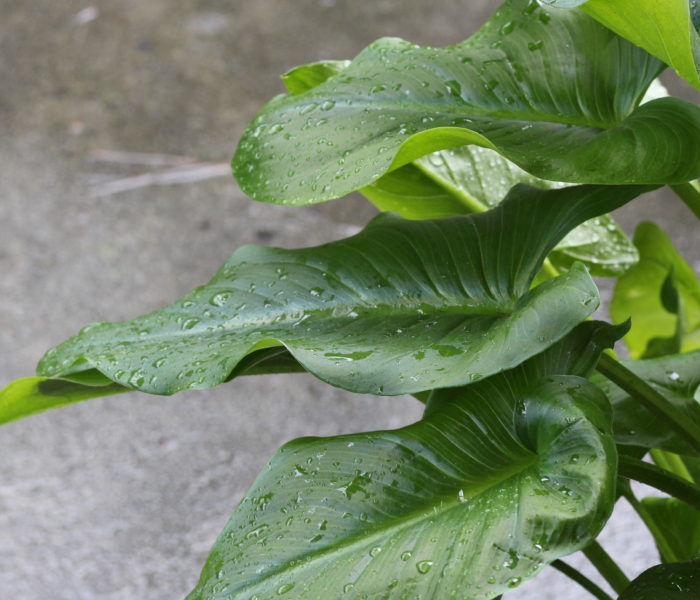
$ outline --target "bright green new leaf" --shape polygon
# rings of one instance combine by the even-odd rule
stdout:
[[[695,273],[673,246],[667,235],[655,223],[643,222],[636,229],[634,240],[640,254],[640,261],[620,278],[616,286],[610,309],[612,320],[619,323],[632,317],[632,329],[625,339],[632,358],[648,358],[692,350],[700,347],[700,283]]]
[[[644,572],[629,585],[620,596],[618,600],[691,600],[700,597],[700,561],[664,564],[653,567]]]
[[[549,361],[540,360],[452,392],[452,400],[422,421],[401,429],[322,438],[302,438],[283,446],[263,470],[215,543],[198,584],[187,600],[211,600],[224,597],[296,600],[386,598],[442,599],[453,590],[469,600],[489,600],[537,574],[550,561],[585,547],[601,529],[613,508],[616,455],[610,432],[610,409],[605,397],[582,377],[550,374],[576,355],[565,339]]]
[[[103,385],[88,385],[66,380],[53,379],[42,377],[30,377],[14,381],[0,391],[0,425],[50,409],[98,397],[127,392],[128,388],[108,381]]]
[[[700,57],[700,39],[697,28],[700,21],[700,13],[696,0],[635,0],[632,6],[628,0],[559,0],[543,0],[546,4],[568,8],[579,6],[584,11],[623,37],[644,48],[649,52],[674,68],[680,76],[684,78],[695,87],[700,89],[700,79],[698,72]]]
[[[463,146],[458,148],[436,152],[387,174],[374,183],[361,189],[362,193],[381,210],[392,211],[410,219],[426,219],[483,211],[497,205],[513,185],[523,183],[546,189],[562,188],[565,184],[543,180],[524,171],[492,150],[475,146]],[[592,274],[598,276],[618,276],[639,260],[637,252],[629,239],[610,215],[603,215],[580,225],[561,241],[549,257],[555,267],[568,269],[574,261],[583,262]]]
[[[590,379],[607,394],[614,408],[614,429],[616,442],[620,444],[650,448],[657,448],[681,454],[694,455],[693,450],[663,421],[654,416],[637,401],[601,375],[596,374]],[[688,419],[700,425],[700,350],[688,353],[652,359],[632,361],[623,361],[624,365],[666,397],[670,403],[685,414]]]
[[[293,94],[304,92],[314,87],[342,71],[351,63],[346,60],[344,61],[324,61],[301,66],[293,69],[282,75],[281,77],[288,90]]]
[[[666,542],[667,550],[672,552],[675,557],[675,561],[688,561],[700,556],[700,511],[679,500],[672,498],[648,497],[641,500],[648,516],[655,522],[657,527],[662,533]]]
[[[286,204],[304,204],[332,199],[366,186],[387,173],[434,151],[471,143],[496,150],[527,171],[547,180],[619,184],[685,182],[700,175],[700,108],[677,99],[663,98],[638,106],[651,82],[663,65],[644,51],[619,37],[581,12],[544,7],[528,0],[508,0],[477,34],[459,45],[446,48],[421,47],[396,39],[382,39],[369,46],[346,69],[305,92],[276,97],[260,112],[242,138],[234,162],[234,171],[243,189],[257,200]]]
[[[590,314],[598,304],[597,290],[583,267],[577,264],[566,274],[528,291],[531,283],[551,248],[577,224],[622,204],[647,189],[639,186],[584,186],[547,191],[519,185],[502,204],[489,212],[432,221],[411,221],[383,214],[355,237],[314,248],[291,250],[247,246],[234,253],[211,281],[174,304],[133,321],[92,325],[50,352],[40,362],[38,374],[55,377],[95,369],[122,385],[152,393],[169,394],[185,388],[207,388],[227,380],[241,359],[255,350],[284,345],[306,370],[328,382],[350,390],[392,395],[460,385],[514,366],[554,343]]]

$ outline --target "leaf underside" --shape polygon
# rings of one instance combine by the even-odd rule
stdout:
[[[700,149],[695,142],[700,133],[700,108],[670,97],[638,105],[662,65],[657,59],[616,35],[580,11],[544,7],[528,0],[509,0],[473,37],[458,45],[445,48],[420,47],[397,39],[382,39],[369,46],[344,70],[305,92],[279,96],[263,108],[243,136],[234,160],[234,172],[244,191],[259,201],[287,204],[305,204],[333,199],[370,184],[389,171],[436,151],[472,143],[495,150],[530,173],[554,181],[621,184],[685,182],[700,174]]]
[[[39,365],[39,375],[59,377],[96,369],[118,384],[152,393],[169,394],[185,388],[206,388],[226,381],[244,356],[261,349],[284,345],[304,368],[333,385],[356,391],[392,395],[460,385],[511,367],[550,346],[591,313],[598,304],[597,290],[583,267],[575,264],[567,274],[528,290],[549,250],[577,224],[622,204],[647,188],[587,186],[545,191],[521,185],[498,207],[486,213],[429,221],[410,221],[387,215],[380,216],[357,236],[315,248],[287,250],[250,246],[237,250],[211,281],[175,304],[130,322],[92,325],[47,354]]]
[[[598,533],[613,507],[616,455],[610,432],[609,404],[600,392],[580,376],[550,374],[561,367],[588,368],[577,362],[581,332],[576,332],[547,353],[515,370],[454,391],[450,402],[420,422],[402,429],[322,438],[302,438],[283,446],[263,470],[216,542],[198,584],[187,600],[238,598],[313,600],[320,598],[421,598],[433,600],[444,597],[445,590],[456,590],[455,598],[490,599],[536,575],[548,562],[582,548]],[[600,325],[586,324],[582,333],[593,336]],[[576,338],[573,348],[566,347],[571,337]]]

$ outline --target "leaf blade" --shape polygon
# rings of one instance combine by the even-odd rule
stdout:
[[[412,393],[435,387],[460,385],[516,365],[558,340],[593,311],[598,303],[597,290],[582,265],[530,291],[529,287],[550,248],[576,224],[628,200],[647,188],[588,186],[547,191],[524,187],[515,188],[508,199],[490,212],[434,221],[407,221],[384,215],[355,237],[316,248],[290,251],[250,246],[237,251],[210,282],[177,303],[131,322],[93,325],[45,356],[39,367],[40,374],[57,378],[94,368],[122,385],[151,393],[170,394],[182,389],[209,387],[226,381],[238,362],[251,351],[283,344],[305,368],[327,382],[354,391],[388,394]]]

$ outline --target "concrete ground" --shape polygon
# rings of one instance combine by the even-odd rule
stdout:
[[[102,149],[185,155],[216,162],[228,161],[246,123],[266,100],[283,89],[276,76],[295,65],[322,59],[351,57],[377,37],[394,34],[422,44],[445,45],[470,35],[497,3],[491,0],[425,2],[418,0],[256,0],[116,0],[2,0],[0,16],[0,385],[29,374],[43,352],[91,321],[128,319],[168,303],[205,281],[236,247],[253,242],[289,247],[317,244],[353,233],[375,213],[364,200],[352,198],[309,208],[285,208],[249,202],[230,177],[179,186],[151,187],[111,197],[93,198],[86,184],[98,174],[139,173],[137,168],[90,162],[90,152]],[[409,398],[376,398],[340,392],[306,375],[247,378],[212,390],[163,398],[134,394],[87,402],[11,424],[0,429],[0,600],[179,600],[192,588],[212,542],[259,469],[279,445],[291,438],[398,426],[419,418],[419,405]],[[687,210],[671,197],[655,195],[625,209],[620,217],[628,228],[641,218],[657,218],[675,230],[679,246],[700,266],[700,240]],[[635,517],[624,511],[607,528],[603,541],[633,576],[655,560],[653,548]],[[510,595],[508,599],[586,598],[584,593],[552,571]]]

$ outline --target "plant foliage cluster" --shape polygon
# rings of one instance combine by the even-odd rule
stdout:
[[[355,237],[296,251],[248,245],[236,251],[207,284],[165,308],[128,322],[92,324],[47,353],[38,365],[38,376],[15,381],[0,392],[0,423],[89,398],[135,390],[158,395],[211,387],[245,375],[304,371],[343,389],[379,395],[411,394],[426,405],[421,421],[397,430],[294,440],[280,449],[262,471],[220,535],[188,600],[444,599],[489,600],[500,596],[553,565],[602,600],[610,595],[560,559],[582,549],[621,600],[689,600],[700,596],[700,282],[659,226],[645,221],[630,241],[609,213],[647,192],[668,184],[700,219],[700,107],[668,96],[656,79],[668,64],[699,90],[700,10],[693,0],[507,0],[477,33],[462,43],[446,48],[421,47],[393,37],[376,41],[352,60],[307,64],[282,75],[288,92],[271,100],[254,119],[239,144],[232,168],[243,190],[257,201],[299,205],[328,201],[358,190],[383,212]],[[631,582],[595,540],[621,497],[632,504],[656,540],[661,563]],[[617,277],[609,323],[589,319],[600,303],[593,276]],[[667,497],[637,498],[628,483],[638,479],[667,493]],[[619,361],[611,348],[622,338],[632,359]]]

